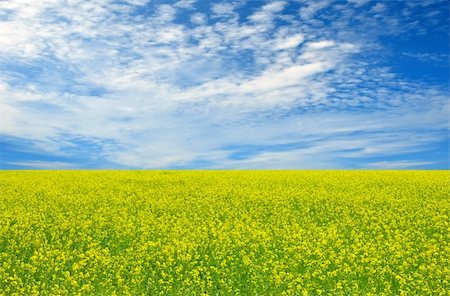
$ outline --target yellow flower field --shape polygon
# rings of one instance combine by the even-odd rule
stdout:
[[[450,176],[449,171],[1,171],[0,176],[0,295],[200,295],[411,295],[448,295],[450,274],[449,248]]]

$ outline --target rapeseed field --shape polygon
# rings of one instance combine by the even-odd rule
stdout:
[[[0,176],[0,295],[321,295],[447,295],[450,287],[449,240],[449,171],[1,171]]]

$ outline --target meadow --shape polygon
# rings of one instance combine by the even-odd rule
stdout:
[[[1,171],[0,176],[0,295],[313,295],[448,295],[450,274],[449,219],[450,206],[449,171]]]

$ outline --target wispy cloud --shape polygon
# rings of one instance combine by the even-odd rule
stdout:
[[[55,161],[21,161],[17,162],[8,162],[6,163],[7,165],[16,166],[24,168],[39,169],[49,170],[49,169],[53,170],[64,169],[74,169],[78,167],[76,164],[63,162]]]
[[[387,50],[379,36],[396,37],[415,28],[438,31],[442,24],[430,23],[425,17],[417,19],[418,6],[403,3],[396,14],[391,2],[353,1],[347,3],[328,1],[312,2],[272,1],[252,2],[238,1],[215,3],[204,9],[195,1],[174,1],[161,4],[151,1],[51,1],[27,2],[13,0],[0,2],[0,134],[31,140],[35,149],[54,155],[67,155],[78,149],[95,146],[95,157],[126,167],[158,168],[173,167],[196,167],[199,163],[212,168],[265,167],[290,168],[353,167],[365,162],[363,158],[429,151],[435,144],[448,141],[448,86],[424,80],[411,80],[382,62]],[[61,167],[62,163],[37,161],[13,163],[36,168]],[[241,147],[253,147],[249,154]]]
[[[379,169],[409,169],[420,168],[427,165],[431,165],[435,163],[433,162],[421,162],[404,160],[402,161],[384,161],[376,162],[368,164],[369,167]]]

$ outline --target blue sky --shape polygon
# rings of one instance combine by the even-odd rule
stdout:
[[[449,169],[449,8],[446,0],[388,1],[353,0],[341,1],[243,1],[75,0],[7,0],[0,3],[0,168],[5,169],[89,169],[94,168],[175,169]]]

